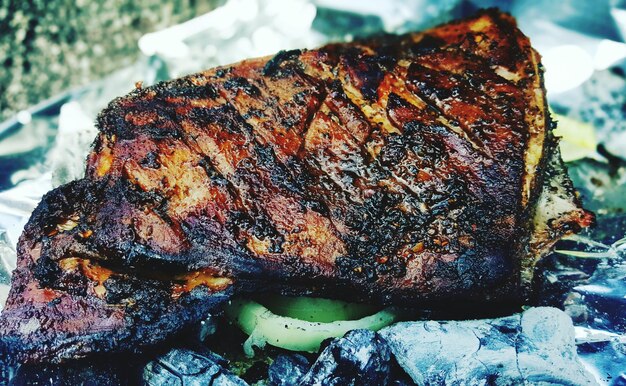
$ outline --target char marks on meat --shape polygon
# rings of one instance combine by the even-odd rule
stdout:
[[[328,45],[316,50],[281,52],[272,57],[253,59],[136,90],[112,102],[97,118],[100,132],[90,153],[85,177],[49,192],[34,212],[21,237],[11,291],[0,321],[2,349],[26,361],[63,360],[99,352],[132,351],[163,341],[215,310],[234,293],[269,291],[318,295],[385,304],[421,305],[465,301],[485,302],[516,301],[528,286],[534,263],[558,237],[590,224],[592,216],[580,208],[558,158],[551,157],[556,143],[551,134],[539,57],[510,16],[490,9],[471,18],[418,33]],[[538,197],[549,197],[555,175],[560,176],[560,200],[570,203],[535,222]]]

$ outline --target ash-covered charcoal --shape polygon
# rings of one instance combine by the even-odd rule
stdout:
[[[593,328],[625,334],[626,332],[626,261],[608,261],[599,264],[594,274],[586,284],[574,287],[566,298],[564,305],[565,310],[576,322],[586,324]]]
[[[598,330],[590,329],[579,329],[577,332],[577,340],[578,352],[582,361],[590,368],[594,369],[596,375],[602,383],[612,386],[626,386],[626,336]]]
[[[351,385],[385,385],[389,383],[390,377],[391,352],[388,345],[377,333],[367,330],[360,329],[350,331],[342,338],[333,340],[322,352],[315,363],[298,384],[303,385],[325,385],[329,386],[338,385],[344,386]]]
[[[200,353],[186,349],[175,349],[162,356],[146,365],[143,372],[143,381],[146,386],[179,385],[233,386],[244,386],[248,384],[240,378],[234,375],[226,369],[227,361],[218,355],[210,352],[206,352]]]
[[[404,322],[382,329],[379,333],[388,343],[398,362],[417,384],[457,385],[474,384],[490,384],[501,385],[520,384],[597,385],[594,377],[586,371],[577,356],[574,341],[574,329],[570,318],[557,308],[537,307],[513,316],[496,319],[468,321],[448,321]]]
[[[268,376],[271,385],[280,386],[289,386],[298,384],[298,381],[306,374],[310,367],[310,364],[308,359],[302,355],[298,354],[293,354],[291,355],[279,355],[269,367]]]
[[[533,292],[529,304],[533,306],[546,306],[562,308],[567,300],[572,289],[577,286],[586,284],[600,262],[596,259],[582,259],[557,253],[553,253],[543,258],[539,263],[534,277]],[[570,314],[575,323],[577,320],[572,313]],[[570,243],[564,243],[559,246],[567,245]]]
[[[19,367],[12,378],[0,378],[0,385],[4,385],[3,380],[11,379],[10,386],[33,386],[37,385],[56,386],[76,385],[91,386],[118,386],[135,385],[139,383],[141,366],[145,363],[145,359],[117,355],[116,358],[102,357],[97,361],[72,361],[62,364],[26,364]]]
[[[267,379],[269,367],[268,362],[266,357],[265,360],[256,360],[252,362],[252,364],[243,371],[238,374],[243,380],[249,384],[258,386],[260,382],[261,384]]]

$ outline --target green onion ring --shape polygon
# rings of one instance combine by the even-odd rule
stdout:
[[[313,322],[275,314],[266,307],[252,300],[238,298],[232,300],[225,310],[225,314],[228,319],[238,325],[241,330],[250,336],[244,344],[244,353],[249,356],[254,356],[253,345],[262,348],[267,344],[285,349],[295,351],[318,352],[321,342],[328,338],[342,337],[346,332],[355,329],[367,329],[376,331],[392,323],[398,319],[398,312],[392,308],[387,308],[368,316],[353,320],[340,320],[332,322]]]

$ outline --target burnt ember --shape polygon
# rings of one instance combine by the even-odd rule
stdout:
[[[377,333],[367,330],[354,330],[349,332],[342,338],[331,341],[327,347],[322,350],[320,355],[307,373],[301,378],[297,384],[304,385],[322,384],[327,385],[385,385],[390,383],[391,374],[391,352],[389,346]]]
[[[418,385],[495,384],[522,384],[597,385],[596,381],[577,357],[572,320],[563,311],[548,307],[529,308],[522,313],[501,318],[482,320],[401,322],[381,330],[380,334],[387,343],[401,366]]]
[[[302,355],[298,354],[288,355],[283,354],[276,357],[275,359],[269,368],[268,375],[268,379],[271,384],[277,386],[286,386],[297,385],[310,368],[310,364],[308,359]]]
[[[147,386],[176,385],[175,384],[185,385],[190,384],[212,386],[245,386],[249,384],[226,369],[227,363],[225,359],[214,353],[210,352],[197,352],[186,349],[175,349],[160,357],[146,366],[143,371],[143,384]]]

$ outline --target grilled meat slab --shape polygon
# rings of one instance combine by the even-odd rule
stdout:
[[[580,208],[556,151],[545,99],[539,57],[510,16],[490,9],[469,19],[444,25],[422,33],[380,37],[348,44],[331,44],[316,50],[279,52],[276,56],[249,60],[137,90],[112,102],[97,118],[100,131],[89,157],[85,177],[49,192],[32,215],[18,245],[18,261],[9,298],[0,320],[0,332],[5,350],[25,361],[63,360],[99,352],[132,351],[162,341],[201,319],[235,293],[267,291],[318,295],[384,304],[424,305],[466,301],[485,302],[518,301],[531,280],[534,263],[560,236],[589,225],[593,216]],[[542,208],[553,202],[562,204],[545,214]]]

